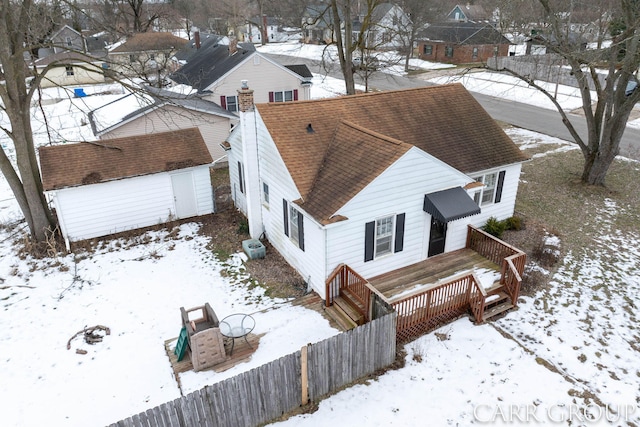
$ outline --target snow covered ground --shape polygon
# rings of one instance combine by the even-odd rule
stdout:
[[[255,332],[265,334],[251,360],[223,373],[207,372],[182,374],[181,383],[186,393],[299,349],[302,345],[337,334],[319,314],[264,295],[260,287],[250,289],[239,280],[245,275],[240,253],[223,263],[207,247],[208,239],[197,233],[198,223],[185,224],[175,231],[150,232],[130,241],[108,241],[92,254],[77,253],[39,261],[19,253],[21,237],[0,226],[0,362],[2,426],[103,426],[181,396],[164,350],[164,342],[177,336],[180,326],[179,308],[211,303],[220,318],[234,312],[253,313],[257,323]],[[640,425],[638,352],[640,347],[636,309],[640,304],[640,234],[622,235],[615,228],[616,218],[628,209],[607,198],[595,216],[603,228],[600,244],[566,256],[548,289],[531,298],[524,298],[519,309],[493,324],[475,326],[464,318],[406,345],[406,366],[361,385],[351,387],[321,402],[318,411],[277,424],[297,426],[354,425],[454,425],[489,424],[622,425],[629,421]],[[83,113],[123,95],[119,94],[70,99],[43,106],[48,121],[55,124],[54,141],[92,139]],[[21,217],[5,180],[0,176],[0,224],[14,223]],[[85,326],[107,325],[112,333],[91,347],[76,339],[67,351],[68,338]],[[568,143],[523,130],[510,130],[512,137],[527,145],[553,143],[572,150]],[[316,75],[313,88],[315,98],[343,93],[342,82]],[[487,75],[475,83],[484,91],[497,90],[496,96],[508,96],[503,86],[486,84]],[[49,138],[43,127],[36,127],[37,144],[46,144]],[[610,248],[620,249],[615,263],[605,256]],[[527,88],[514,89],[514,96],[528,97]],[[0,142],[11,153],[10,142],[0,138]],[[238,275],[220,274],[224,267]],[[76,348],[88,351],[86,355],[76,354]]]

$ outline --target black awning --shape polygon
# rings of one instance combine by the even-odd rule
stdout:
[[[462,218],[480,213],[481,209],[469,196],[465,190],[460,187],[450,189],[436,192],[425,195],[423,209],[426,212],[430,214],[442,222],[448,222]]]

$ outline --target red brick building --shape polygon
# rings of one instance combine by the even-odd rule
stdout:
[[[447,23],[432,24],[418,35],[418,58],[429,61],[456,64],[487,62],[488,58],[496,56],[508,56],[510,41],[489,24],[480,24],[468,22],[445,22]]]

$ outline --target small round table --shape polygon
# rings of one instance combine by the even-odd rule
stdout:
[[[224,336],[232,339],[232,346],[230,351],[230,355],[232,354],[236,338],[244,338],[246,343],[252,348],[247,339],[247,335],[255,328],[255,320],[251,315],[247,314],[238,313],[236,314],[232,314],[222,319],[219,325],[220,333]]]

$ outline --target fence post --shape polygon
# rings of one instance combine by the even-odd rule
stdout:
[[[308,392],[308,356],[307,352],[308,346],[306,345],[301,348],[301,383],[302,387],[301,402],[302,405],[306,405],[309,401]]]

